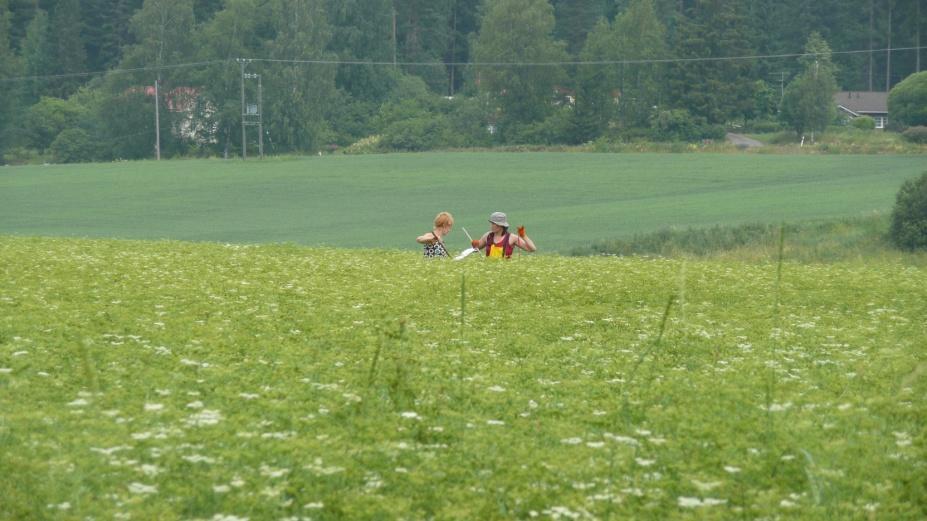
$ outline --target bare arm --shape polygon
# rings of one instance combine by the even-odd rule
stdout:
[[[513,242],[514,245],[526,251],[531,252],[535,252],[537,249],[532,239],[526,235],[522,237],[515,236],[515,240]]]
[[[475,249],[480,250],[487,246],[487,242],[488,232],[482,235],[479,239],[474,240],[471,244]]]
[[[433,232],[429,232],[416,238],[416,241],[421,244],[430,244],[436,242],[437,239]]]

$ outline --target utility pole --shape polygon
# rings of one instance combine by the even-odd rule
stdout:
[[[261,76],[257,74],[258,84],[258,103],[257,107],[258,111],[258,119],[259,141],[259,154],[261,159],[265,158],[264,157],[263,134],[263,122],[262,99],[262,89]]]
[[[156,160],[160,160],[161,155],[160,146],[160,133],[159,110],[159,77],[155,82],[154,101],[155,99],[155,112],[156,134],[156,141],[155,146],[156,156]]]
[[[246,141],[245,104],[245,91],[244,82],[245,74],[244,70],[245,66],[245,60],[239,58],[238,60],[240,64],[241,72],[241,121],[242,143],[242,158],[244,161],[247,157]]]
[[[397,15],[396,10],[394,5],[392,11],[392,33],[393,55],[393,62],[394,66],[397,65]]]
[[[873,90],[873,79],[874,63],[873,48],[874,26],[874,0],[870,0],[869,19],[869,52],[868,54],[869,58],[868,79],[868,89],[871,93]]]
[[[258,126],[258,133],[259,157],[263,159],[264,155],[263,148],[263,123],[262,100],[262,82],[260,74],[252,73],[246,73],[244,70],[245,64],[252,60],[239,59],[241,70],[241,101],[242,135],[242,160],[247,159],[247,151],[246,126]],[[255,79],[258,81],[257,90],[257,94],[258,98],[257,103],[246,103],[245,88],[245,80]]]

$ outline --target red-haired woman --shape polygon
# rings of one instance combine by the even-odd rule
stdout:
[[[418,237],[417,242],[424,245],[424,250],[423,254],[425,258],[443,258],[450,257],[442,238],[450,232],[453,226],[454,221],[452,215],[447,212],[441,212],[434,218],[434,226],[432,231]]]

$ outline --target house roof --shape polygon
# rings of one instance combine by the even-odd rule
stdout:
[[[848,110],[858,114],[888,114],[887,104],[888,92],[856,91],[858,92],[839,92],[834,95],[834,101],[840,106]]]

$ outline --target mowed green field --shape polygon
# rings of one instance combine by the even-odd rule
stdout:
[[[452,250],[468,246],[460,226],[475,234],[486,232],[489,212],[507,211],[513,224],[524,224],[543,251],[563,251],[599,239],[624,237],[667,227],[790,221],[856,216],[889,211],[902,181],[920,174],[927,166],[924,156],[839,156],[723,154],[445,153],[338,156],[241,161],[197,160],[0,168],[0,234],[212,241],[240,243],[283,242],[344,247],[417,248],[413,238],[429,229],[434,215],[443,209],[454,213],[458,226],[447,241]]]
[[[521,256],[507,263],[469,257],[465,262],[425,262],[417,252],[302,248],[294,245],[243,245],[0,237],[0,519],[302,520],[307,519],[578,519],[923,520],[927,515],[927,322],[927,270],[900,262],[807,264],[773,263],[599,257]]]

